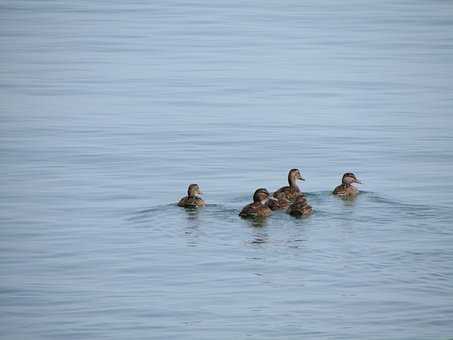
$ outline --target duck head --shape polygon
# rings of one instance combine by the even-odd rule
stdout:
[[[198,184],[190,184],[188,188],[188,197],[197,197],[203,194],[200,190]]]
[[[345,173],[342,178],[342,184],[349,185],[353,184],[351,183],[356,183],[361,184],[361,183],[353,173],[349,172],[347,173]]]
[[[269,198],[270,194],[267,189],[264,188],[260,188],[256,190],[253,196],[253,200],[256,204],[258,202],[264,205],[267,201]]]
[[[290,185],[295,185],[297,181],[298,180],[305,181],[305,180],[302,176],[299,169],[291,169],[288,174],[288,181]]]

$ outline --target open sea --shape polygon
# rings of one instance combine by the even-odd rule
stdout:
[[[6,340],[91,339],[137,340],[162,339],[224,340],[239,339],[384,339],[388,340],[453,339],[453,2],[410,0],[359,1],[313,0],[214,0],[90,1],[0,0],[0,338]],[[237,215],[259,186],[273,191],[286,184],[287,171],[298,167],[306,180],[301,186],[314,210],[313,216],[297,220],[282,212],[275,213],[263,224],[242,220]],[[361,193],[355,201],[343,201],[330,194],[345,171],[353,171],[362,180]],[[190,183],[199,183],[208,206],[195,212],[175,206]]]

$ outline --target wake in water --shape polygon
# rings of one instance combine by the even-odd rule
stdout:
[[[360,222],[373,221],[377,223],[386,224],[399,219],[421,219],[434,222],[443,216],[448,216],[443,208],[426,205],[406,203],[380,195],[374,192],[363,191],[353,200],[345,200],[334,195],[329,191],[305,192],[304,194],[313,206],[313,214],[309,219],[305,218],[299,221],[282,211],[274,211],[271,217],[264,220],[253,220],[246,223],[254,227],[262,227],[270,224],[307,223],[312,220],[323,220],[329,223],[347,221],[353,221]],[[242,206],[250,199],[245,193],[237,196],[224,196],[224,204],[211,203],[202,208],[180,208],[175,203],[155,206],[134,212],[126,220],[137,225],[153,223],[170,219],[185,220],[199,220],[214,221],[219,220],[236,223],[241,220],[238,215]]]

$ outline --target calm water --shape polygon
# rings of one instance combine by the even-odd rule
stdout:
[[[0,1],[0,222],[0,337],[6,339],[445,339],[453,337],[453,2],[449,1],[196,1]],[[263,225],[255,225],[236,217],[257,186],[273,190],[285,184],[288,168],[299,167],[307,180],[302,187],[315,211],[311,218],[297,220],[278,212]],[[352,170],[363,180],[362,193],[355,202],[340,201],[329,194],[345,170]],[[199,212],[187,212],[174,205],[192,181],[200,184],[209,205]]]

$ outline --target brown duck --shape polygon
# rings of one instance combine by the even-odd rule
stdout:
[[[289,202],[284,192],[279,192],[274,194],[274,197],[269,199],[268,203],[268,207],[272,210],[276,210],[287,209],[289,206]]]
[[[291,169],[288,174],[288,178],[289,186],[285,186],[277,190],[272,196],[276,198],[281,197],[282,193],[286,199],[290,201],[294,201],[299,195],[303,195],[303,194],[297,184],[297,180],[305,181],[303,180],[305,180],[302,176],[299,170],[300,169]]]
[[[188,195],[185,197],[181,198],[177,205],[181,207],[188,208],[192,208],[201,207],[205,206],[205,203],[201,197],[199,197],[202,193],[199,188],[198,184],[190,184],[188,188]]]
[[[265,188],[260,188],[255,191],[253,198],[253,203],[246,205],[240,212],[239,216],[243,218],[262,218],[271,215],[272,211],[267,205],[270,194]]]
[[[345,198],[352,198],[358,195],[358,189],[354,186],[351,184],[356,183],[361,184],[361,183],[353,173],[348,172],[343,175],[342,180],[342,184],[337,186],[334,190],[332,194]]]
[[[289,207],[287,211],[290,215],[297,217],[300,217],[310,215],[312,212],[312,208],[308,203],[304,196],[300,195],[296,199]]]

